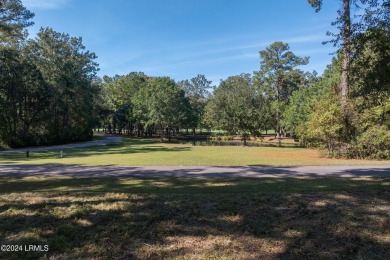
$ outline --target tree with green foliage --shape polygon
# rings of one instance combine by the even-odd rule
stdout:
[[[81,38],[71,37],[68,34],[56,32],[50,28],[42,28],[37,35],[37,38],[28,42],[27,47],[30,50],[28,55],[41,72],[45,80],[50,86],[53,93],[52,97],[49,103],[47,133],[47,139],[49,143],[61,143],[75,141],[90,140],[92,137],[93,117],[92,119],[93,100],[98,90],[93,86],[92,81],[98,70],[98,64],[94,61],[97,57],[94,52],[86,51]]]
[[[261,58],[260,67],[260,71],[256,72],[255,75],[257,82],[263,92],[269,96],[273,102],[273,106],[275,110],[276,126],[274,127],[278,137],[281,137],[281,132],[282,108],[288,103],[292,93],[299,88],[303,78],[303,72],[295,67],[307,64],[309,59],[307,56],[303,58],[296,56],[293,52],[289,51],[289,46],[287,43],[279,42],[275,42],[259,53]]]
[[[245,146],[249,133],[258,137],[262,119],[265,115],[264,112],[265,100],[262,93],[254,84],[250,74],[240,74],[242,75],[228,77],[226,80],[221,81],[220,85],[216,88],[206,107],[206,121],[211,126],[226,131],[230,134],[242,134]]]
[[[339,16],[335,22],[331,25],[336,25],[340,31],[338,34],[327,33],[330,35],[334,36],[333,42],[336,44],[341,40],[342,42],[342,51],[343,57],[342,68],[342,72],[340,82],[342,100],[341,104],[344,112],[347,103],[349,88],[348,79],[350,66],[351,54],[351,16],[350,14],[351,10],[350,5],[352,0],[342,0],[343,7],[339,10]],[[312,7],[315,8],[316,12],[320,11],[322,4],[322,0],[308,0]]]
[[[330,94],[337,96],[339,91],[338,85],[341,73],[341,69],[340,58],[333,58],[332,62],[325,70],[322,77],[318,78],[315,74],[308,74],[306,82],[304,87],[294,92],[291,97],[289,105],[286,108],[283,114],[284,119],[282,123],[287,128],[293,133],[295,137],[300,138],[302,133],[306,131],[305,123],[308,121],[311,115],[315,110],[317,102]]]
[[[289,106],[286,111],[285,119],[294,118],[301,122],[296,126],[296,132],[303,144],[308,145],[320,146],[324,144],[328,151],[328,156],[340,156],[348,158],[390,159],[387,149],[389,145],[390,107],[390,101],[385,99],[389,96],[389,91],[386,87],[388,75],[384,72],[389,66],[385,44],[380,38],[376,37],[368,42],[366,47],[361,50],[355,49],[358,43],[354,41],[354,54],[351,65],[351,97],[347,107],[349,122],[350,137],[345,140],[344,123],[344,113],[341,106],[340,91],[338,87],[341,73],[342,56],[339,52],[338,57],[333,59],[332,64],[328,66],[323,75],[313,87],[300,91],[294,92]],[[378,50],[383,50],[379,54]]]
[[[26,140],[28,136],[27,132],[34,120],[33,119],[37,120],[37,116],[38,112],[30,111],[37,103],[41,99],[35,100],[35,98],[45,86],[42,82],[40,75],[33,64],[21,54],[22,43],[27,35],[25,29],[34,23],[30,20],[35,15],[27,10],[19,0],[5,0],[0,2],[0,112],[0,141],[12,146],[21,146],[23,142],[20,138]]]
[[[44,128],[44,123],[47,119],[47,109],[48,101],[51,95],[50,89],[43,78],[42,74],[34,64],[24,56],[16,52],[9,49],[3,51],[0,57],[0,78],[1,82],[0,87],[0,139],[11,147],[15,147],[27,145],[36,145],[41,143],[41,134]]]
[[[351,66],[351,96],[356,99],[361,99],[358,105],[358,108],[361,113],[364,110],[371,109],[373,113],[377,112],[377,116],[376,124],[381,125],[386,124],[390,127],[390,75],[389,71],[390,65],[390,48],[389,44],[390,40],[390,29],[385,30],[377,29],[372,29],[359,36],[354,39],[354,43],[355,51]]]
[[[25,29],[26,28],[34,24],[31,20],[34,16],[34,14],[25,8],[20,0],[2,0],[0,3],[0,40],[1,46],[16,44],[21,39],[25,38],[26,34]]]
[[[121,134],[124,129],[128,131],[128,134],[132,134],[134,128],[137,127],[138,135],[139,135],[142,128],[134,116],[132,99],[140,89],[147,84],[149,77],[141,72],[132,72],[127,75],[123,76],[118,75],[112,78],[106,76],[104,77],[105,81],[104,90],[103,90],[107,100],[106,101],[110,108],[106,107],[102,107],[102,114],[105,114],[105,123],[109,132],[113,131]]]
[[[328,42],[332,42],[336,47],[341,41],[342,67],[342,71],[340,80],[341,98],[341,104],[344,116],[344,138],[348,139],[350,134],[349,125],[350,127],[349,111],[346,110],[350,91],[350,75],[351,77],[350,69],[352,56],[353,46],[352,46],[355,36],[369,30],[375,27],[388,28],[390,17],[389,12],[390,4],[388,0],[341,0],[342,7],[338,12],[339,15],[336,20],[332,25],[336,26],[339,31],[338,33],[334,33],[328,32],[327,34],[334,37],[334,38]],[[359,5],[357,4],[360,3],[364,6],[364,14],[359,17],[362,19],[353,22],[351,18],[351,4]],[[315,10],[317,12],[321,10],[323,0],[307,0]]]
[[[184,90],[171,79],[167,77],[163,77],[159,78],[153,78],[142,88],[138,91],[133,100],[134,104],[134,113],[145,126],[146,128],[155,127],[160,131],[160,137],[162,142],[167,135],[169,141],[171,141],[171,135],[172,131],[181,126],[185,125],[190,115],[190,109],[191,109],[188,98],[186,98]]]
[[[209,89],[211,89],[211,81],[207,80],[207,79],[204,75],[198,74],[197,76],[189,80],[180,81],[178,84],[183,88],[189,100],[191,106],[192,116],[189,121],[188,125],[193,128],[193,134],[195,134],[195,128],[197,127],[202,128],[202,124],[205,106],[206,106],[206,101]],[[188,134],[188,127],[187,132]]]
[[[353,99],[355,117],[353,123],[355,134],[353,139],[350,143],[347,150],[346,157],[351,158],[390,159],[390,84],[390,77],[389,73],[390,65],[390,49],[389,45],[390,37],[390,31],[389,27],[383,29],[383,24],[389,24],[389,4],[387,7],[387,16],[377,17],[375,26],[368,30],[356,36],[353,41],[354,53],[351,65],[351,96]]]
[[[366,129],[357,139],[355,143],[348,147],[346,158],[365,159],[373,159],[386,160],[390,159],[390,139],[389,128],[384,125],[375,125]]]
[[[339,100],[337,98],[333,93],[329,93],[326,95],[322,96],[320,100],[313,106],[313,112],[309,116],[308,121],[300,125],[297,129],[303,143],[309,142],[313,143],[319,142],[324,143],[328,151],[328,155],[333,156],[339,156],[343,124],[343,115]]]
[[[313,73],[305,73],[305,80],[303,85],[297,90],[292,93],[289,104],[286,107],[283,112],[283,117],[282,126],[295,137],[299,137],[296,134],[296,128],[301,124],[307,121],[309,116],[312,111],[313,104],[317,102],[321,97],[324,93],[324,84],[318,84],[320,80],[317,77],[315,72]]]

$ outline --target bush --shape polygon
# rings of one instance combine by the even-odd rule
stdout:
[[[343,118],[341,105],[337,97],[332,94],[327,97],[325,97],[318,102],[313,109],[308,121],[297,126],[296,131],[300,138],[300,142],[302,146],[311,147],[322,147],[324,144],[328,152],[328,156],[332,157],[338,153],[341,144],[343,124]]]
[[[389,129],[385,126],[373,126],[368,129],[360,136],[357,138],[356,142],[351,145],[347,150],[347,158],[356,158],[379,159],[390,159],[390,133]]]
[[[209,136],[208,139],[210,141],[229,141],[233,140],[233,136],[227,135],[219,135],[215,136]]]

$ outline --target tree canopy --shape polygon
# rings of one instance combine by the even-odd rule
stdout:
[[[298,66],[305,65],[309,62],[309,58],[307,57],[302,58],[297,56],[289,50],[289,46],[287,43],[279,42],[275,42],[265,48],[267,49],[260,51],[260,70],[256,74],[257,85],[259,85],[263,92],[267,93],[267,96],[272,100],[276,122],[275,131],[280,137],[281,129],[282,111],[285,105],[289,103],[290,97],[295,90],[298,90],[303,81],[303,72],[297,68]]]
[[[258,136],[261,128],[260,122],[265,115],[265,99],[259,89],[254,84],[250,74],[243,74],[236,76],[232,76],[221,82],[219,86],[214,92],[207,105],[206,111],[206,116],[208,124],[218,129],[224,130],[232,134],[239,133],[243,136],[244,144],[246,144],[247,136],[250,134]]]

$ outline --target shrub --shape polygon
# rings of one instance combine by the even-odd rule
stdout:
[[[343,125],[342,112],[340,103],[336,96],[330,95],[329,97],[325,97],[316,104],[307,122],[298,126],[296,130],[300,137],[301,145],[312,147],[317,147],[323,144],[326,146],[329,156],[334,156],[340,148],[340,143]]]
[[[227,135],[225,136],[223,136],[223,141],[232,141],[233,140],[233,136]]]
[[[385,126],[380,126],[376,125],[369,128],[361,135],[357,138],[356,142],[349,147],[347,151],[347,157],[352,158],[382,159],[390,159],[390,133],[389,129]]]

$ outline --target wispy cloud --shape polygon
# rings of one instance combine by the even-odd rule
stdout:
[[[222,47],[215,43],[219,41],[211,41],[198,43],[198,45],[212,45],[205,49],[207,50],[197,51],[190,51],[190,46],[182,46],[183,49],[187,49],[185,53],[177,52],[179,54],[173,56],[175,59],[178,56],[183,59],[187,59],[192,58],[201,57],[215,54],[248,50],[254,50],[253,55],[258,56],[258,51],[264,48],[268,45],[272,44],[272,41],[263,41],[259,40],[257,41],[252,41],[252,43],[244,43],[246,38],[237,38],[235,43],[224,40],[220,42],[227,43],[227,47]],[[314,43],[316,42],[321,43],[326,40],[327,40],[327,36],[323,33],[319,34],[315,34],[303,35],[282,39],[282,41],[291,44],[299,44]]]
[[[290,43],[306,43],[317,42],[321,42],[327,39],[327,36],[323,33],[321,34],[317,34],[309,35],[294,37],[287,39],[284,40],[285,42]]]
[[[311,55],[315,56],[330,51],[322,46],[321,42],[326,40],[326,34],[317,28],[305,28],[305,30],[288,32],[288,34],[274,34],[270,40],[257,34],[249,35],[241,35],[210,38],[188,43],[184,42],[177,45],[168,45],[161,49],[146,48],[128,50],[122,50],[120,55],[116,56],[116,51],[102,59],[101,65],[102,71],[107,71],[112,70],[111,74],[126,74],[130,71],[142,71],[149,75],[158,76],[168,75],[178,80],[191,77],[191,74],[201,73],[209,71],[208,78],[212,80],[214,84],[218,84],[220,79],[224,79],[229,75],[234,75],[243,72],[250,72],[259,68],[259,51],[263,49],[274,41],[279,40],[292,44],[291,49],[296,55],[305,56]],[[309,67],[321,72],[321,65]],[[131,55],[133,51],[138,55]],[[129,55],[124,55],[127,51]]]
[[[197,68],[211,65],[220,64],[224,64],[228,62],[236,61],[241,60],[252,60],[258,58],[258,54],[254,53],[245,53],[237,55],[229,55],[221,57],[213,57],[187,60],[183,61],[173,61],[162,64],[158,62],[150,62],[137,65],[142,68],[142,71],[151,72],[153,73],[160,72],[160,73],[165,71],[167,75],[168,74],[172,75],[172,71],[191,68],[196,66]]]
[[[304,55],[304,56],[316,54],[323,53],[327,54],[328,53],[332,51],[332,49],[324,46],[325,47],[319,48],[313,48],[303,49],[292,51],[297,55]]]
[[[227,47],[222,48],[218,46],[213,46],[206,49],[207,50],[192,51],[188,49],[184,52],[177,52],[171,56],[172,58],[173,59],[178,61],[199,58],[203,57],[207,58],[211,56],[220,54],[224,54],[224,56],[231,54],[236,54],[240,51],[244,51],[253,50],[253,52],[257,57],[258,55],[258,51],[260,50],[270,43],[266,42],[268,43],[246,44],[240,44],[234,45]]]
[[[41,9],[59,9],[65,7],[70,4],[70,2],[73,0],[22,0],[23,4],[28,8]]]
[[[259,53],[242,53],[242,54],[222,56],[223,57],[216,57],[205,59],[200,59],[196,61],[190,61],[179,63],[181,65],[189,64],[192,65],[196,64],[198,65],[215,64],[224,63],[229,61],[246,60],[250,60],[257,59],[259,55],[257,54]]]

